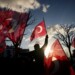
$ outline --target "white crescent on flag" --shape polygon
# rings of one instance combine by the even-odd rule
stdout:
[[[42,32],[42,26],[39,26],[37,27],[41,29],[37,32],[40,33]]]
[[[44,36],[46,34],[46,30],[45,25],[43,20],[42,22],[41,22],[36,26],[35,27],[31,35],[30,40],[32,41],[34,39]]]

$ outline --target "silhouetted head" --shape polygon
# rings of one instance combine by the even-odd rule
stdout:
[[[40,48],[39,44],[35,44],[34,47],[35,50],[41,49]]]

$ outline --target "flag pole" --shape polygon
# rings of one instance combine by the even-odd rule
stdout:
[[[59,43],[60,44],[63,51],[68,60],[69,60],[69,59],[66,54],[59,40],[57,39]]]
[[[43,18],[43,19],[45,27],[46,29],[46,25],[44,17]],[[46,32],[47,34],[47,29]]]

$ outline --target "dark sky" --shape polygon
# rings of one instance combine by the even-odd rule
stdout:
[[[43,16],[44,18],[47,26],[48,25],[61,24],[70,24],[75,23],[75,0],[40,0],[38,1],[42,4],[46,4],[51,6],[49,7],[47,12],[45,13],[44,14],[41,10],[41,8],[36,10],[32,11],[36,17],[39,21],[42,20]]]

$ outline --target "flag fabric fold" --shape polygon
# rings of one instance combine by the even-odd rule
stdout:
[[[52,56],[53,56],[59,59],[60,60],[67,60],[67,57],[60,43],[58,39],[57,38],[51,47],[52,52]]]
[[[27,24],[28,18],[29,18],[29,14],[27,13],[21,13],[7,9],[0,9],[0,43],[1,45],[3,41],[5,41],[6,37],[7,37],[14,43],[15,43],[21,39],[21,36],[23,36],[24,31]],[[4,45],[2,45],[2,46],[3,46]]]
[[[5,40],[7,36],[9,25],[12,20],[12,17],[14,12],[12,12],[9,10],[2,10],[4,9],[0,10],[0,53],[1,53],[5,50],[6,46]]]

